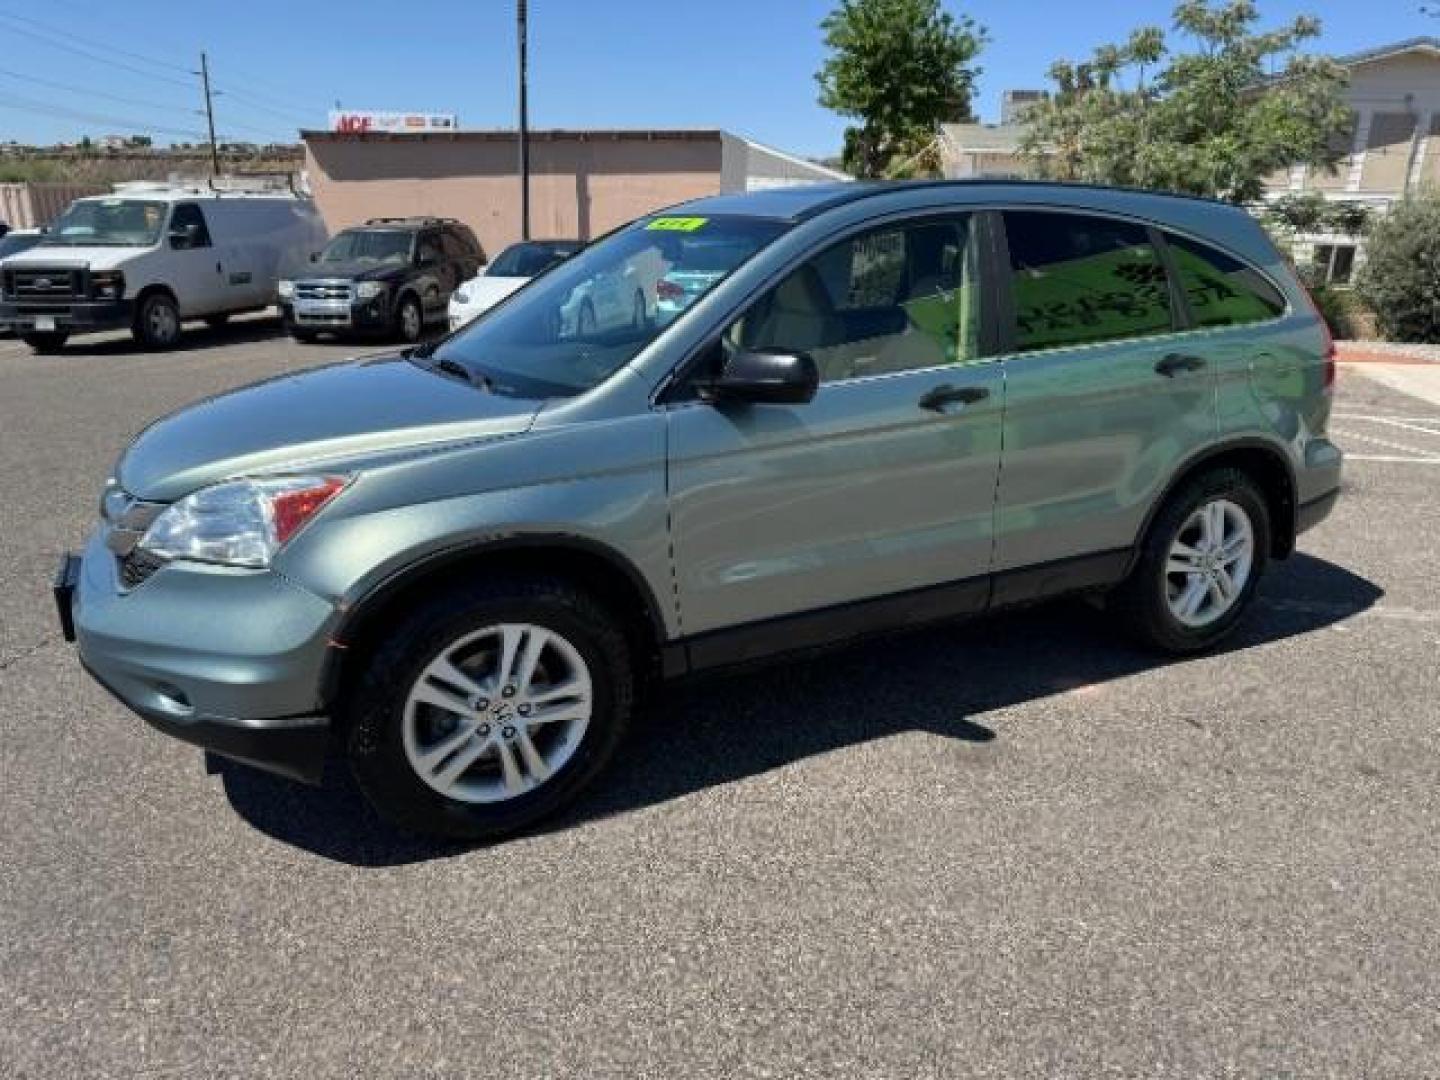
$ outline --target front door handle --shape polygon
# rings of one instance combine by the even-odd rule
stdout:
[[[1157,373],[1166,377],[1172,377],[1181,372],[1192,372],[1202,369],[1206,363],[1205,359],[1189,354],[1171,353],[1166,355],[1156,364],[1154,369]]]
[[[926,392],[920,399],[918,404],[921,408],[937,412],[943,412],[946,406],[953,403],[971,404],[989,397],[990,391],[983,387],[958,387],[948,384],[942,384]]]

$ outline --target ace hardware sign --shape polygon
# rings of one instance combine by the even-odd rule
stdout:
[[[329,115],[329,125],[332,131],[350,134],[359,134],[375,132],[396,133],[421,133],[456,130],[459,123],[455,114],[439,113],[376,111],[332,110]]]

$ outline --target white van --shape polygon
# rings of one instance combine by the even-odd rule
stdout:
[[[327,242],[327,231],[311,200],[290,194],[221,191],[139,183],[118,185],[112,195],[78,199],[59,217],[38,246],[0,262],[0,326],[15,330],[39,353],[58,351],[72,333],[129,327],[139,344],[152,350],[172,347],[179,339],[183,320],[202,319],[214,327],[235,313],[262,309],[277,303],[277,281],[295,276]]]

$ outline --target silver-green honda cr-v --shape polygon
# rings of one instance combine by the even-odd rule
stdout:
[[[1329,336],[1301,287],[1251,217],[1219,202],[1077,186],[965,182],[811,187],[704,199],[633,223],[549,271],[457,335],[393,358],[336,364],[219,396],[155,423],[124,452],[103,496],[103,521],[82,556],[66,556],[56,587],[62,621],[90,672],[159,729],[226,755],[300,778],[317,779],[332,746],[343,749],[367,797],[403,826],[471,838],[519,829],[576,798],[614,751],[642,682],[831,643],[874,631],[1085,590],[1106,594],[1104,609],[1162,651],[1203,650],[1236,626],[1266,565],[1329,512],[1337,496],[1342,455],[1325,436],[1334,368]]]

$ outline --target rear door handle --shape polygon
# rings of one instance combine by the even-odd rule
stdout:
[[[1170,353],[1157,362],[1154,369],[1157,373],[1167,377],[1172,377],[1181,372],[1192,372],[1202,369],[1207,362],[1203,359],[1193,355],[1178,353]]]
[[[949,384],[943,384],[926,392],[918,401],[921,408],[942,413],[947,405],[957,403],[969,404],[984,400],[991,392],[985,387],[956,387]]]

